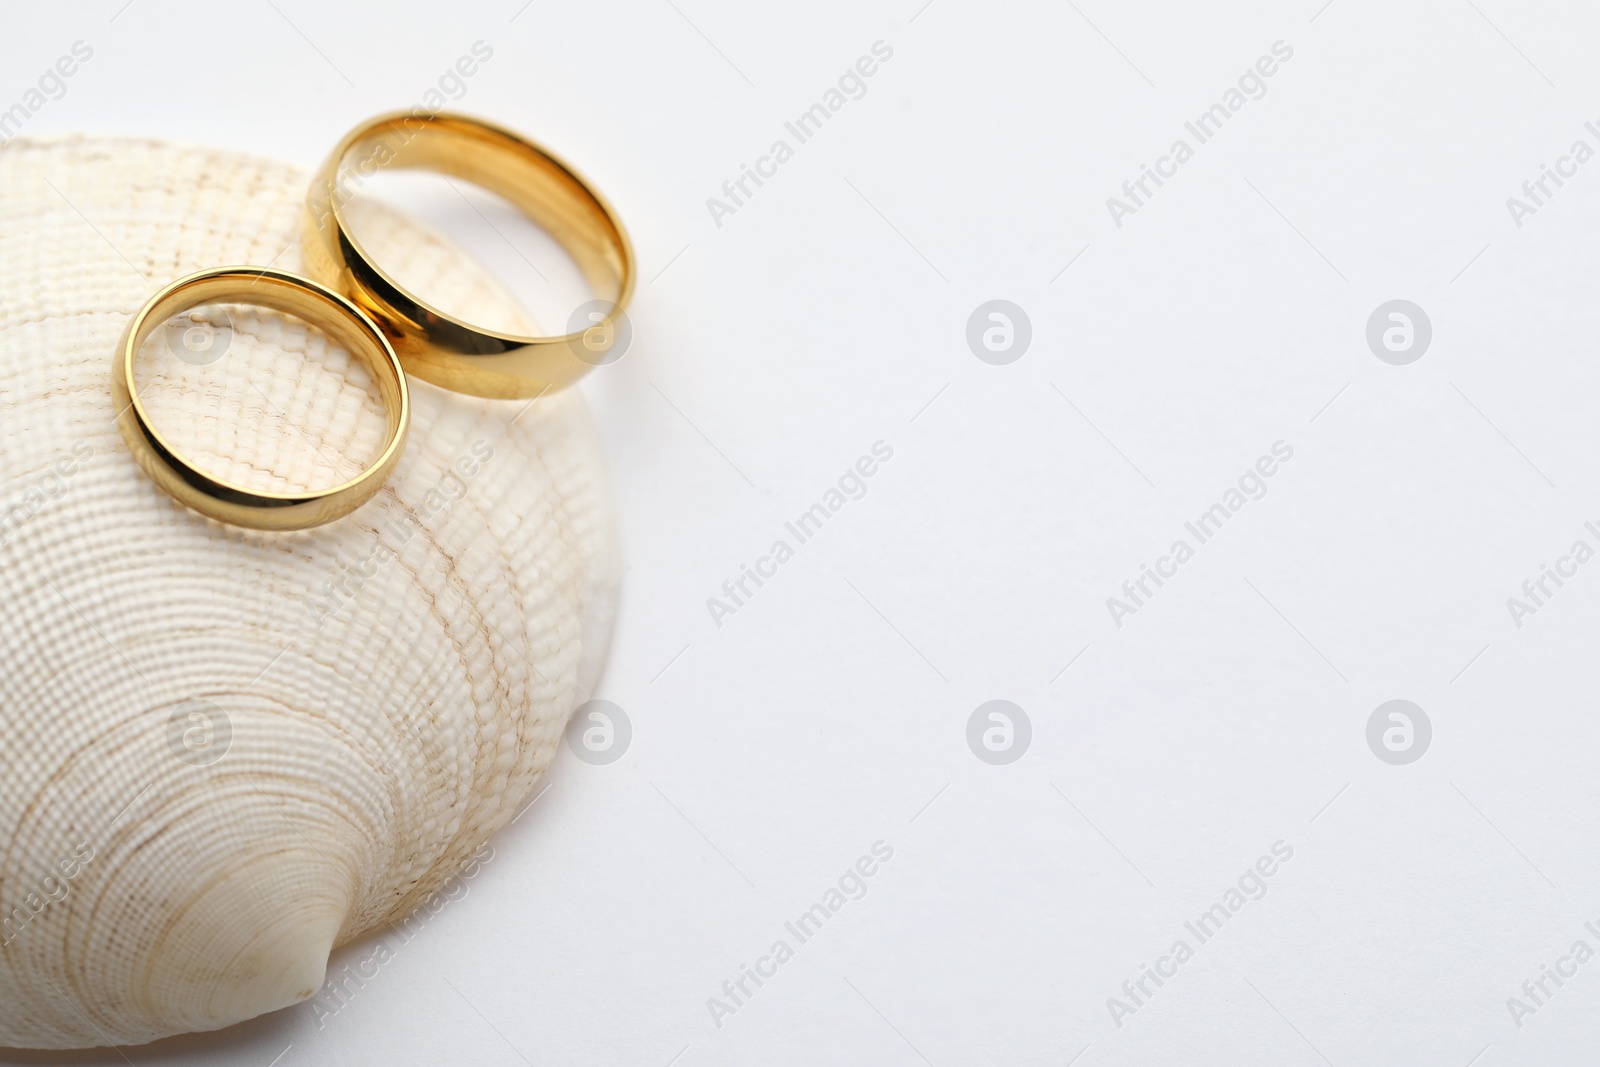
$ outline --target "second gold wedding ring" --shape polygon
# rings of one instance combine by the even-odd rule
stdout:
[[[137,462],[157,484],[174,498],[203,515],[238,526],[266,530],[300,530],[330,522],[355,510],[382,487],[400,457],[410,422],[409,390],[400,364],[385,334],[351,302],[310,279],[263,267],[236,266],[210,269],[178,279],[153,296],[128,324],[118,344],[113,373],[113,394],[118,410],[118,425]],[[138,391],[135,376],[136,355],[148,337],[177,313],[211,303],[235,303],[261,306],[300,318],[352,352],[370,368],[384,406],[387,430],[379,456],[353,479],[329,488],[290,493],[269,493],[248,489],[209,475],[188,461],[154,425]]]
[[[529,398],[569,385],[590,369],[621,354],[615,347],[629,328],[623,315],[634,285],[635,266],[631,245],[621,222],[603,197],[559,158],[507,129],[458,114],[401,111],[375,119],[350,132],[317,171],[308,196],[303,242],[308,270],[322,282],[345,293],[386,330],[405,369],[419,378],[454,391],[489,398]],[[465,323],[411,293],[376,263],[350,231],[345,209],[360,183],[384,168],[432,170],[476,184],[509,200],[564,246],[599,297],[565,334],[529,337]]]

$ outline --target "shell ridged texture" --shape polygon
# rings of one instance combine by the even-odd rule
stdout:
[[[553,755],[570,711],[594,686],[614,617],[620,572],[611,500],[593,428],[575,392],[524,404],[460,397],[414,381],[412,436],[390,485],[351,518],[306,533],[264,534],[218,525],[175,505],[140,472],[117,432],[109,385],[112,350],[127,319],[165,281],[206,266],[260,262],[299,271],[298,221],[307,176],[293,168],[219,152],[126,140],[16,140],[0,148],[0,816],[0,1046],[43,1048],[124,1044],[226,1025],[312,996],[332,947],[413,910],[519,809]],[[265,489],[342,481],[376,448],[383,425],[365,368],[293,320],[236,308],[225,358],[200,368],[146,348],[140,374],[156,422],[215,473]],[[385,261],[454,311],[504,317],[508,298],[481,270],[440,238],[376,208],[364,225]]]

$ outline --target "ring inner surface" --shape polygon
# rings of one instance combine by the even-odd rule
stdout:
[[[346,182],[388,168],[430,170],[468,181],[505,198],[556,239],[567,250],[597,297],[616,305],[625,286],[625,239],[608,211],[564,165],[529,144],[476,124],[435,116],[394,119],[371,129],[352,143],[337,165],[335,207],[346,200]]]
[[[347,314],[342,306],[330,303],[325,295],[270,275],[258,275],[247,281],[240,277],[214,277],[198,279],[176,289],[148,307],[128,349],[131,360],[152,334],[174,316],[198,306],[228,303],[259,306],[298,318],[322,331],[366,363],[382,400],[386,423],[385,448],[399,428],[402,415],[401,384],[388,354],[367,326]],[[130,377],[129,390],[137,400],[138,390]]]

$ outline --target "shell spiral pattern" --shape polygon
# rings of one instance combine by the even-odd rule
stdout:
[[[300,270],[297,229],[307,176],[285,165],[148,141],[75,139],[15,140],[0,148],[0,752],[0,1045],[41,1049],[133,1043],[226,1025],[306,999],[320,987],[331,948],[414,909],[519,809],[554,754],[569,713],[593,689],[615,616],[620,569],[614,514],[597,440],[582,401],[572,391],[524,404],[483,401],[413,382],[414,419],[409,445],[389,486],[351,518],[300,534],[265,534],[218,525],[172,503],[136,467],[113,422],[109,358],[125,321],[164,282],[202,267],[247,262]],[[213,471],[257,487],[303,487],[349,476],[383,431],[364,367],[295,322],[239,308],[140,362],[152,415]],[[372,215],[384,256],[462,313],[505,314],[505,293],[449,244],[395,216]]]

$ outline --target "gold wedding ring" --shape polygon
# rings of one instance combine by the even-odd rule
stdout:
[[[593,187],[553,154],[503,127],[459,115],[418,110],[380,116],[351,131],[337,146],[314,177],[307,200],[303,246],[310,274],[344,293],[386,330],[406,371],[452,391],[490,398],[528,398],[569,385],[597,364],[609,362],[618,339],[629,329],[624,313],[634,287],[635,265],[630,240],[612,208]],[[524,336],[475,326],[447,314],[408,291],[376,263],[350,232],[343,209],[364,180],[386,167],[432,170],[476,184],[506,198],[564,245],[600,299],[592,313],[578,318],[569,333],[553,336]]]
[[[278,270],[249,266],[211,268],[176,280],[154,295],[127,325],[117,346],[112,390],[119,409],[118,426],[140,466],[166,493],[205,516],[246,528],[281,531],[305,529],[333,521],[356,510],[379,490],[398,461],[410,422],[410,395],[400,363],[385,334],[353,303],[312,280]],[[261,306],[295,316],[320,329],[362,359],[371,370],[384,405],[388,431],[381,454],[355,478],[332,488],[283,494],[253,491],[209,476],[185,460],[152,423],[135,384],[135,359],[146,338],[175,314],[210,303],[235,303]]]

